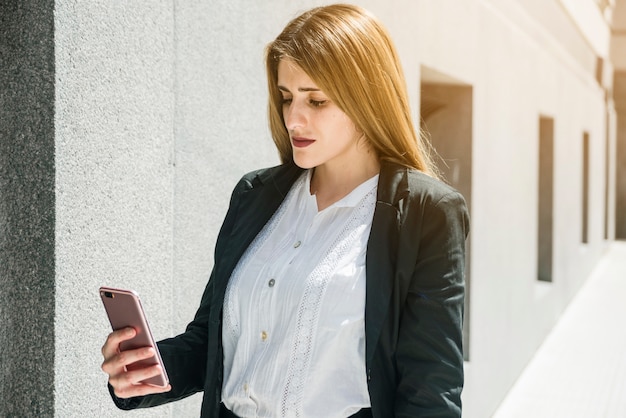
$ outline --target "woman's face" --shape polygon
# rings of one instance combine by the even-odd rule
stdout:
[[[278,67],[278,87],[282,94],[283,102],[282,108],[285,125],[288,131],[292,146],[294,162],[300,167],[306,169],[324,165],[329,168],[347,165],[358,164],[366,148],[365,141],[358,141],[362,134],[358,133],[354,124],[348,116],[320,90],[307,74],[291,60],[280,60]]]

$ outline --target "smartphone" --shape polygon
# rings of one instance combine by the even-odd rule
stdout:
[[[147,322],[138,294],[134,291],[107,287],[100,287],[99,292],[113,330],[117,330],[128,327],[133,327],[136,331],[136,335],[132,339],[124,341],[120,344],[120,350],[123,351],[149,346],[154,348],[155,354],[153,357],[136,362],[127,366],[127,370],[135,370],[159,364],[163,373],[140,382],[159,387],[164,387],[168,385],[169,380],[157,346],[155,342]]]

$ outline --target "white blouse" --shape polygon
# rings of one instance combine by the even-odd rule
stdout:
[[[226,292],[223,319],[224,379],[222,397],[225,406],[240,417],[297,417],[344,418],[370,406],[365,366],[365,267],[366,249],[375,206],[378,175],[364,182],[345,197],[318,213],[316,197],[309,192],[311,173],[310,169],[296,181],[282,205],[249,247],[234,270]]]

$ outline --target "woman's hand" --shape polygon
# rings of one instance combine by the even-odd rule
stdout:
[[[121,398],[126,398],[170,391],[172,386],[168,385],[163,388],[141,383],[140,382],[148,378],[156,376],[162,373],[161,367],[157,365],[147,367],[142,369],[127,371],[125,367],[140,360],[149,358],[156,354],[152,347],[147,347],[124,351],[120,351],[119,346],[121,342],[128,340],[134,337],[137,332],[131,327],[130,327],[111,332],[102,348],[102,352],[104,359],[101,367],[103,371],[109,375],[109,384],[113,387],[115,395]]]

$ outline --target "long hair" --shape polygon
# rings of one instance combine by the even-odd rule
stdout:
[[[269,93],[269,124],[273,139],[283,162],[293,161],[292,150],[288,132],[285,126],[282,111],[282,96],[277,86],[278,66],[281,59],[293,60],[337,105],[352,121],[375,151],[381,161],[385,160],[416,169],[437,178],[437,171],[431,159],[429,143],[423,135],[418,136],[412,121],[404,76],[396,50],[387,31],[377,19],[367,11],[357,6],[341,4],[311,9],[292,20],[278,37],[267,46],[265,55]]]

